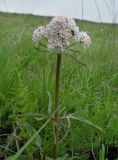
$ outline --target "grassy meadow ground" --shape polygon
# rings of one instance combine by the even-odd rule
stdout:
[[[95,159],[103,160],[104,155],[111,160],[110,157],[114,160],[118,158],[118,25],[101,24],[77,21],[80,30],[88,31],[92,39],[92,44],[90,48],[84,49],[81,47],[75,47],[74,50],[79,50],[79,53],[74,52],[73,57],[78,60],[87,65],[87,67],[83,66],[80,64],[70,56],[64,55],[62,56],[61,77],[61,106],[62,110],[61,115],[65,114],[76,113],[80,116],[85,118],[102,128],[105,132],[105,134],[94,128],[78,121],[72,121],[69,129],[68,122],[64,122],[61,128],[60,140],[61,138],[59,157],[63,160],[65,155],[65,160],[75,159],[76,160],[82,160]],[[52,19],[49,18],[27,15],[6,14],[2,13],[0,15],[0,160],[3,160],[17,152],[18,147],[21,148],[34,133],[44,124],[45,120],[39,121],[38,117],[38,113],[48,115],[48,100],[51,95],[52,102],[54,98],[54,81],[55,71],[56,55],[54,54],[38,51],[34,47],[32,43],[32,33],[35,28],[40,25],[45,25]],[[46,157],[51,157],[52,153],[52,144],[53,140],[52,129],[52,122],[50,122],[42,131],[38,137],[28,146],[18,160],[31,160],[46,159]],[[18,137],[13,136],[15,133]],[[71,54],[71,50],[67,52]],[[18,145],[17,147],[16,139],[17,139]]]

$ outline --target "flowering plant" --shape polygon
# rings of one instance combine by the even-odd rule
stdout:
[[[53,159],[56,160],[58,156],[59,150],[59,143],[61,143],[65,137],[65,135],[69,133],[68,132],[64,135],[62,139],[60,141],[60,134],[61,124],[64,119],[67,119],[68,125],[69,128],[70,124],[70,120],[77,120],[94,127],[98,129],[103,132],[103,130],[89,121],[83,118],[72,113],[68,115],[66,113],[62,116],[60,116],[60,87],[61,59],[62,53],[65,53],[65,50],[69,51],[68,49],[72,46],[76,44],[77,45],[82,44],[84,48],[90,46],[91,44],[91,39],[87,32],[80,32],[78,27],[73,19],[69,17],[62,16],[53,18],[51,22],[46,26],[39,26],[33,33],[33,35],[32,39],[35,45],[35,48],[39,50],[40,49],[37,48],[41,46],[49,50],[42,50],[44,51],[51,52],[49,51],[56,53],[57,59],[56,67],[55,86],[55,106],[54,111],[50,116],[50,117],[44,115],[43,117],[39,118],[40,120],[44,119],[48,117],[47,121],[39,128],[36,132],[20,149],[18,147],[18,152],[14,155],[12,157],[8,157],[7,160],[16,160],[30,143],[34,140],[45,127],[53,117],[53,135],[54,139],[53,148]],[[41,43],[42,39],[44,39],[47,41],[46,45]]]
[[[32,39],[34,43],[36,46],[37,48],[40,44],[41,45],[49,50],[47,51],[52,51],[56,53],[57,53],[57,60],[56,71],[55,90],[55,112],[56,110],[54,117],[54,141],[53,154],[53,158],[56,159],[58,154],[59,140],[60,117],[58,107],[59,109],[60,103],[60,73],[61,59],[61,55],[64,51],[64,50],[69,48],[70,47],[75,44],[83,44],[84,48],[87,47],[89,47],[91,44],[91,39],[87,32],[80,32],[78,27],[75,22],[73,18],[63,16],[59,16],[52,19],[52,20],[46,27],[42,26],[38,27],[33,33],[33,37]],[[44,37],[47,41],[47,46],[46,46],[40,42]]]

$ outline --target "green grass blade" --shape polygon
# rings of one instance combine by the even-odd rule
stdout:
[[[51,95],[49,91],[47,91],[48,97],[49,97],[48,108],[48,114],[50,115],[51,114],[52,106],[52,102]]]
[[[72,114],[70,117],[72,119],[77,120],[91,126],[98,129],[99,130],[104,133],[103,129],[89,121],[89,120],[86,119],[77,115]]]
[[[49,119],[41,126],[43,127],[39,128],[39,130],[29,139],[26,143],[16,154],[12,156],[7,158],[6,160],[16,160],[22,153],[29,145],[36,137],[45,127],[49,122],[54,115],[55,113],[59,108],[49,117]]]
[[[103,143],[102,146],[99,152],[99,160],[105,160],[105,147]]]

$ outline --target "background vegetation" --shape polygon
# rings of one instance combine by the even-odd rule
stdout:
[[[79,115],[89,120],[100,127],[105,131],[105,134],[94,128],[79,122],[72,121],[70,127],[66,121],[62,124],[60,139],[61,139],[60,148],[60,159],[90,160],[107,157],[111,160],[110,156],[114,159],[118,159],[118,26],[116,25],[92,23],[78,20],[77,23],[81,30],[85,30],[89,32],[92,38],[92,46],[88,49],[84,49],[75,47],[74,50],[79,50],[79,52],[74,52],[75,61],[71,56],[63,55],[62,59],[61,90],[61,106],[63,109],[61,114],[77,113]],[[45,25],[49,22],[51,18],[39,17],[28,15],[5,14],[1,13],[0,16],[0,160],[5,159],[14,154],[19,148],[23,146],[30,137],[43,125],[46,120],[40,120],[40,114],[49,115],[48,108],[49,110],[49,99],[54,99],[54,83],[55,71],[56,55],[37,51],[32,44],[32,33],[35,28],[40,25]],[[31,160],[46,159],[46,157],[51,157],[52,153],[52,144],[53,140],[52,129],[52,120],[50,122],[29,146],[25,150],[25,151],[19,159],[26,160]],[[87,67],[80,65],[76,60],[78,60],[86,64]]]

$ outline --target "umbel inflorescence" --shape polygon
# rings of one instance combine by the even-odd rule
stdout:
[[[47,47],[49,51],[63,52],[64,50],[64,49],[68,48],[71,44],[75,43],[79,44],[82,43],[84,47],[89,47],[91,44],[91,39],[87,32],[80,32],[78,27],[73,19],[69,17],[62,16],[58,16],[58,17],[53,18],[51,22],[47,25],[45,27],[43,26],[38,27],[33,33],[33,37],[32,39],[35,44],[38,45],[43,37],[45,37],[46,38],[48,43],[47,42]]]

